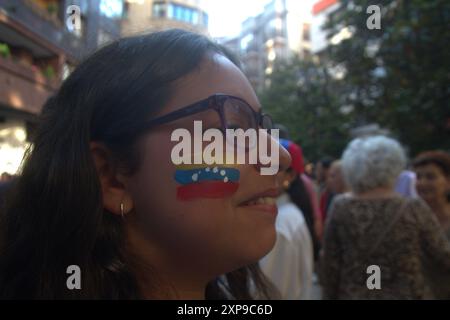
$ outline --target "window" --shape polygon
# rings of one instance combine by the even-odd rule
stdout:
[[[192,16],[193,10],[185,8],[183,16],[183,20],[187,22],[192,23]]]
[[[153,5],[153,11],[152,16],[156,18],[162,18],[166,17],[166,4],[162,2],[155,2]]]
[[[207,27],[208,19],[207,14],[200,11],[194,8],[175,3],[168,3],[166,8],[164,3],[160,2],[154,4],[154,16],[157,17],[164,17],[165,15],[160,15],[156,14],[155,10],[159,10],[159,7],[155,8],[156,5],[160,6],[164,6],[162,10],[164,10],[163,14],[166,14],[167,10],[167,18],[175,20],[181,21],[192,24],[198,24],[202,22]],[[202,21],[199,20],[202,19]]]
[[[123,11],[123,1],[121,0],[101,0],[100,3],[100,10],[101,14],[109,18],[118,18],[122,17]]]
[[[168,4],[167,17],[171,19],[174,19],[174,5],[172,4]]]
[[[183,8],[181,6],[175,5],[174,6],[175,13],[174,17],[176,20],[180,20],[181,22],[183,13]]]
[[[204,12],[202,13],[203,19],[203,24],[206,28],[208,25],[208,15]]]
[[[192,18],[193,24],[198,24],[199,22],[199,16],[198,11],[194,11],[193,14]]]

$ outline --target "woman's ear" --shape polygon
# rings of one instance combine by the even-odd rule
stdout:
[[[131,196],[126,188],[126,184],[127,180],[125,175],[118,173],[114,165],[114,160],[110,151],[104,144],[97,142],[90,142],[90,150],[101,186],[102,192],[103,206],[109,211],[114,214],[120,215],[124,215],[131,211],[134,205]]]

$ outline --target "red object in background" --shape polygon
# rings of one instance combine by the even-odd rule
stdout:
[[[313,5],[313,14],[315,15],[326,9],[332,5],[338,2],[338,0],[322,0],[320,1],[319,1]]]
[[[230,182],[214,181],[204,181],[202,182],[194,183],[177,187],[177,197],[179,200],[186,201],[192,200],[198,198],[223,198],[232,195],[239,188],[239,183]]]
[[[305,172],[304,160],[302,150],[300,146],[292,142],[289,146],[288,150],[291,156],[292,160],[291,166],[297,173],[302,174]]]
[[[285,139],[280,139],[280,144],[288,151],[290,155],[292,160],[291,163],[291,168],[299,174],[303,174],[305,172],[305,168],[302,149],[300,146],[289,140]]]

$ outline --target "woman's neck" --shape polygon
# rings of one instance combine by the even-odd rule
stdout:
[[[149,277],[143,276],[138,276],[137,279],[143,299],[154,300],[154,299],[187,300],[205,300],[205,292],[206,284],[202,282],[191,282],[182,281],[185,279],[175,279],[172,275],[169,281],[166,276],[160,276],[159,274],[157,283],[155,283],[155,279],[149,279]],[[186,278],[190,276],[185,275]],[[168,281],[164,281],[165,278]]]
[[[127,249],[129,257],[141,294],[144,299],[171,299],[194,300],[201,300],[205,299],[205,290],[209,280],[202,274],[193,268],[187,268],[189,261],[175,261],[156,246],[151,245],[140,232],[127,230]]]

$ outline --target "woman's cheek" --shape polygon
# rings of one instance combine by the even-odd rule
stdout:
[[[179,189],[181,185],[175,180],[176,170],[172,164],[167,166],[161,166],[159,170],[148,170],[144,173],[142,172],[143,179],[136,185],[136,205],[139,212],[140,219],[147,220],[146,224],[151,228],[148,232],[155,232],[160,233],[161,229],[164,229],[162,236],[166,235],[172,237],[176,236],[177,239],[187,241],[203,238],[203,241],[216,232],[221,221],[226,217],[229,207],[225,198],[214,198],[202,197],[201,190],[199,194],[193,194],[193,197],[188,199],[180,199],[179,194]]]

